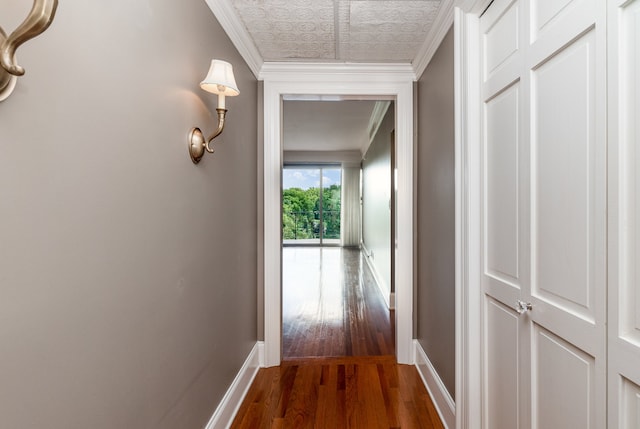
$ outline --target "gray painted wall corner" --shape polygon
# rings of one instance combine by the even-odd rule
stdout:
[[[455,227],[454,138],[454,62],[453,31],[450,29],[418,83],[418,138],[417,239],[417,330],[416,337],[451,395],[455,396]]]

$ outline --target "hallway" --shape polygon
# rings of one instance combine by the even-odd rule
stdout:
[[[235,418],[232,428],[407,428],[443,428],[442,424],[415,366],[396,364],[394,342],[394,314],[386,306],[360,251],[356,249],[288,247],[283,249],[283,361],[280,366],[260,369]]]

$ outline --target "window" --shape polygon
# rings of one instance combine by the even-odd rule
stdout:
[[[341,168],[337,165],[316,166],[285,166],[283,172],[282,215],[283,245],[339,245],[341,236],[340,222],[341,212]]]

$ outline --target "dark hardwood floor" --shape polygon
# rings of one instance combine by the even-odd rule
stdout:
[[[414,366],[398,365],[392,356],[369,357],[360,357],[302,359],[283,362],[281,366],[261,369],[241,406],[231,429],[282,429],[348,429],[418,429],[443,428],[433,404]]]
[[[387,307],[359,250],[330,247],[326,248],[288,247],[283,250],[283,358],[343,356],[364,356],[395,355],[395,338],[394,315]]]
[[[395,333],[393,312],[388,310],[366,264],[358,250],[335,248],[285,248],[283,252],[283,360],[281,366],[260,369],[233,422],[231,429],[313,429],[444,428],[414,365],[398,365],[395,358]]]

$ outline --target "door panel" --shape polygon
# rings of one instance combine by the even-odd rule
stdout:
[[[623,396],[619,410],[620,414],[620,420],[621,422],[620,429],[636,429],[640,427],[640,386],[626,379],[622,379],[622,388]]]
[[[486,56],[485,65],[485,74],[486,78],[491,77],[494,72],[518,51],[519,41],[518,23],[519,11],[519,1],[501,1],[502,5],[497,5],[504,7],[504,3],[509,3],[499,20],[495,21],[495,24],[486,30],[485,37]]]
[[[575,0],[564,5],[555,5],[557,12],[531,45],[526,72],[531,74],[531,218],[531,287],[529,299],[534,306],[529,315],[535,331],[532,352],[535,363],[532,378],[534,393],[532,420],[538,428],[584,427],[589,428],[605,427],[606,422],[606,205],[606,116],[603,107],[605,98],[604,43],[606,35],[603,14],[598,12],[594,1]],[[565,399],[554,404],[548,400],[559,394]]]
[[[566,428],[593,428],[595,404],[594,388],[595,384],[595,359],[554,334],[539,326],[535,326],[533,340],[533,414],[533,427],[537,429]]]
[[[609,427],[628,429],[640,427],[640,174],[637,169],[640,164],[640,127],[637,122],[640,112],[640,85],[637,80],[640,75],[640,0],[628,1],[609,1],[609,119],[609,246],[608,250],[609,264],[609,363],[608,372],[609,414],[608,419]]]
[[[521,372],[519,366],[518,352],[519,336],[519,320],[516,312],[494,300],[488,299],[486,303],[485,333],[487,345],[485,359],[487,363],[485,378],[489,380],[501,380],[503,382],[487,383],[484,396],[486,402],[485,406],[487,411],[486,416],[485,427],[492,428],[518,428],[518,386]]]
[[[525,184],[529,172],[528,157],[527,120],[529,108],[522,96],[528,85],[529,76],[522,76],[522,40],[525,40],[526,30],[522,25],[525,2],[521,1],[495,1],[482,17],[481,26],[484,48],[494,56],[486,61],[487,71],[482,89],[483,98],[484,136],[482,171],[482,260],[483,272],[482,281],[484,301],[484,380],[483,427],[495,429],[529,428],[529,413],[528,409],[530,378],[529,370],[530,335],[523,318],[514,309],[514,304],[529,290],[528,188]],[[502,34],[502,40],[493,36],[498,33]]]
[[[571,0],[534,0],[532,9],[534,24],[532,27],[535,31],[540,31],[569,4],[571,3]]]
[[[640,114],[640,86],[637,82],[640,71],[640,8],[640,2],[636,1],[633,5],[625,9],[625,16],[622,42],[625,48],[624,77],[623,83],[627,90],[622,94],[624,106],[620,107],[623,118],[622,140],[624,145],[623,149],[627,156],[622,161],[626,163],[624,170],[626,175],[624,184],[626,188],[623,203],[628,234],[622,237],[624,270],[620,291],[622,304],[621,313],[621,337],[636,345],[640,345],[640,295],[638,288],[640,281],[640,176],[637,172],[640,159],[640,130],[637,123],[638,114]]]
[[[487,429],[525,429],[602,428],[605,422],[606,356],[605,318],[606,292],[606,117],[602,108],[605,92],[605,73],[597,61],[604,56],[605,26],[593,0],[521,0],[494,2],[480,20],[486,70],[481,91],[483,99],[482,184],[482,217],[481,221],[483,314],[484,380],[483,427]],[[498,41],[494,34],[517,34],[516,41]]]
[[[497,280],[510,283],[519,290],[518,237],[519,216],[518,197],[518,142],[519,84],[514,84],[486,103],[487,128],[486,167],[486,182],[485,193],[487,201],[486,206],[486,246],[485,251],[487,263],[486,272]]]
[[[532,212],[534,247],[532,274],[532,295],[560,309],[579,316],[593,323],[595,317],[593,308],[596,288],[594,235],[598,233],[597,216],[595,212],[605,201],[599,201],[596,187],[595,130],[594,33],[590,32],[563,49],[533,72],[531,100],[534,106],[532,118],[533,173]]]
[[[537,31],[537,26],[535,14],[530,16],[531,34],[531,40],[527,53],[530,69],[552,57],[554,53],[573,43],[576,38],[594,29],[598,12],[603,6],[601,0],[572,0]],[[601,23],[596,29],[597,33],[601,33],[600,29],[604,27]],[[548,0],[554,3],[555,0]]]

